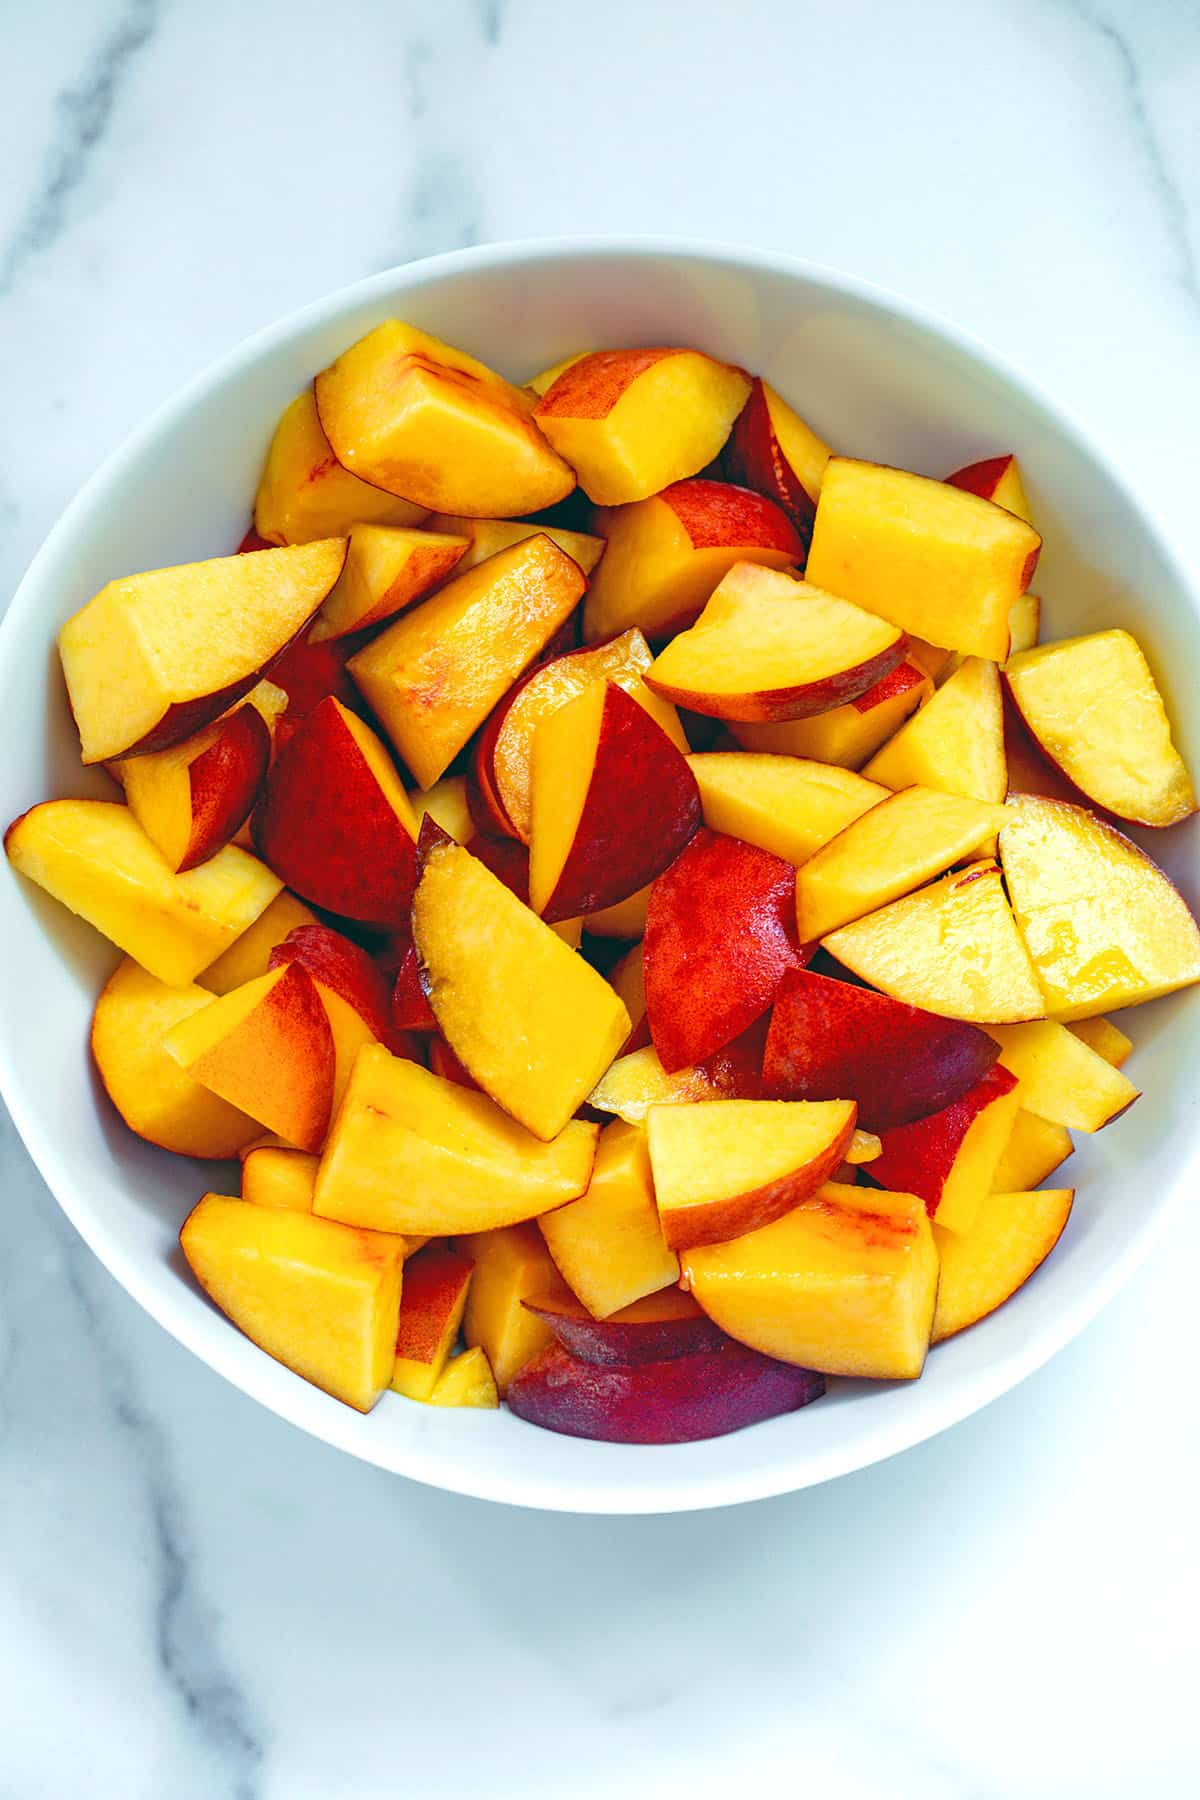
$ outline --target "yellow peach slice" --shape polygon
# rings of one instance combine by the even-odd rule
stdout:
[[[1008,785],[1001,691],[995,664],[969,657],[876,754],[863,769],[864,776],[897,791],[916,784],[995,805],[1004,800]]]
[[[485,1352],[500,1394],[504,1393],[511,1379],[529,1361],[554,1340],[549,1325],[523,1305],[524,1300],[563,1284],[538,1227],[528,1223],[470,1235],[460,1240],[460,1247],[475,1265],[463,1325],[466,1343]]]
[[[326,599],[309,634],[309,642],[334,639],[375,626],[412,605],[452,573],[467,548],[467,539],[429,531],[368,524],[351,527],[346,558],[341,574]]]
[[[1049,1019],[1022,1024],[988,1026],[989,1033],[1000,1046],[1003,1063],[1021,1082],[1021,1107],[1063,1127],[1095,1132],[1122,1114],[1139,1096],[1139,1090],[1111,1064],[1062,1025]]]
[[[1017,1192],[1036,1187],[1052,1173],[1072,1154],[1074,1146],[1069,1133],[1061,1126],[1050,1122],[1029,1111],[1018,1109],[1008,1140],[993,1177],[996,1191]]]
[[[284,889],[228,949],[197,976],[198,985],[213,994],[222,995],[267,972],[271,951],[286,938],[293,929],[318,923],[316,914],[292,893]]]
[[[743,840],[799,866],[861,816],[887,797],[888,790],[848,770],[796,756],[740,752],[709,752],[688,757],[699,788],[705,824],[712,830]]]
[[[880,745],[887,741],[933,691],[932,679],[909,657],[858,699],[812,717],[765,724],[730,723],[731,734],[745,751],[805,758],[851,770],[861,769]]]
[[[283,412],[271,443],[255,501],[254,521],[257,534],[271,545],[300,544],[327,537],[344,536],[355,523],[375,523],[411,528],[425,517],[425,509],[359,480],[338,462],[320,425],[312,387],[299,394]]]
[[[498,1388],[485,1353],[480,1346],[475,1346],[449,1359],[429,1397],[429,1405],[493,1410],[499,1406]]]
[[[1133,1049],[1133,1042],[1120,1028],[1104,1017],[1099,1016],[1077,1022],[1067,1027],[1071,1032],[1117,1070],[1121,1068]]]
[[[1053,1250],[1069,1218],[1074,1198],[1073,1189],[1041,1189],[1034,1191],[997,1191],[987,1197],[970,1232],[962,1234],[934,1230],[940,1256],[940,1279],[931,1341],[940,1342],[991,1313],[1023,1285]]]
[[[242,1162],[241,1198],[245,1201],[257,1205],[301,1212],[311,1212],[318,1161],[316,1156],[296,1149],[263,1145],[251,1149]]]
[[[657,1210],[645,1131],[616,1120],[601,1132],[588,1191],[578,1199],[539,1218],[539,1226],[556,1264],[570,1288],[596,1318],[604,1318],[635,1301],[679,1280],[679,1259],[665,1244]]]
[[[590,575],[605,552],[605,539],[598,535],[559,528],[525,520],[476,518],[448,513],[438,513],[425,520],[425,530],[465,538],[467,546],[457,568],[458,573],[463,573],[495,554],[540,533],[545,535],[578,564],[585,574]]]

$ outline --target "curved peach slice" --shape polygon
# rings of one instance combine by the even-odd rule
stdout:
[[[615,1120],[601,1131],[588,1190],[580,1198],[539,1218],[539,1226],[558,1268],[588,1315],[603,1319],[679,1280],[678,1258],[665,1245],[658,1217],[645,1134],[641,1129]]]
[[[897,791],[916,784],[995,805],[1003,801],[1008,787],[1002,702],[998,672],[994,664],[969,657],[875,755],[863,769],[864,776]]]
[[[1126,631],[1108,630],[1027,650],[1005,664],[1004,679],[1015,706],[1040,749],[1082,795],[1118,818],[1153,827],[1173,825],[1196,810],[1196,795],[1187,770],[1173,742],[1165,705],[1139,644]]]
[[[850,703],[812,717],[767,724],[732,723],[730,730],[743,750],[806,758],[851,770],[860,769],[933,691],[932,681],[910,655],[879,682]]]
[[[329,1124],[334,1092],[335,1061],[333,1036],[315,983],[298,964],[271,971],[209,1004],[173,1027],[163,1039],[163,1048],[191,1077],[298,1148],[314,1153],[322,1147]]]
[[[409,1060],[393,1057],[379,1045],[361,1050],[317,1173],[314,1211],[321,1216],[398,1233],[448,1235],[487,1230],[530,1218],[583,1194],[590,1178],[598,1127],[579,1121],[570,1121],[551,1144],[539,1140],[499,1109],[487,1096],[442,1079]]]
[[[575,471],[588,497],[598,505],[613,506],[648,498],[674,482],[696,474],[717,456],[750,392],[750,379],[743,371],[690,349],[652,348],[592,352],[569,363],[538,402],[533,416],[550,442]],[[493,508],[498,512],[535,511],[535,507]]]
[[[794,756],[737,752],[709,752],[688,758],[699,788],[705,826],[753,845],[798,866],[887,796],[887,790],[850,771]]]
[[[238,701],[310,620],[336,581],[345,557],[346,539],[331,538],[311,543],[163,569],[112,581],[64,624],[59,633],[59,651],[86,764],[163,749],[194,734]]]
[[[97,1002],[91,1028],[91,1051],[104,1088],[126,1124],[138,1135],[176,1154],[214,1160],[229,1158],[260,1133],[260,1124],[193,1080],[162,1048],[162,1038],[176,1023],[197,1013],[211,1001],[211,995],[197,986],[167,986],[127,957],[110,977]]]
[[[279,753],[270,774],[265,799],[253,822],[258,851],[291,887],[316,905],[352,919],[389,926],[403,919],[415,885],[417,824],[412,806],[386,749],[368,725],[330,696],[301,722]]]
[[[791,864],[738,840],[700,828],[679,858],[652,886],[643,952],[648,1024],[661,1064],[669,1073],[699,1063],[739,1035],[768,1009],[784,975],[808,960],[796,942],[794,923],[794,871]]]
[[[823,475],[831,453],[829,448],[770,385],[756,376],[746,403],[735,424],[722,457],[728,478],[768,496],[780,506],[808,541]]]
[[[993,1189],[996,1171],[1011,1134],[1020,1099],[1016,1077],[1001,1064],[996,1064],[963,1096],[939,1112],[881,1133],[883,1153],[870,1164],[871,1177],[886,1189],[919,1195],[926,1203],[931,1217],[938,1225],[953,1232],[969,1232],[986,1195]]]
[[[994,1191],[1015,1192],[1034,1188],[1058,1168],[1073,1152],[1074,1144],[1065,1128],[1042,1119],[1032,1112],[1019,1109],[993,1179]]]
[[[475,1270],[469,1291],[462,1332],[469,1347],[485,1352],[500,1394],[504,1394],[515,1373],[554,1340],[547,1323],[524,1307],[523,1300],[530,1295],[558,1291],[563,1285],[537,1225],[526,1223],[470,1235],[460,1240],[459,1248],[473,1260]]]
[[[1026,1192],[994,1192],[985,1199],[971,1231],[963,1235],[934,1229],[940,1253],[940,1282],[931,1341],[940,1342],[991,1313],[1024,1284],[1053,1250],[1068,1221],[1074,1198],[1073,1189],[1044,1189]]]
[[[1109,1062],[1062,1025],[1050,1020],[987,1028],[997,1044],[1004,1064],[1020,1082],[1022,1107],[1053,1123],[1090,1132],[1098,1131],[1125,1112],[1139,1096],[1139,1090]]]
[[[249,1205],[243,1200],[208,1193],[192,1211],[180,1232],[181,1249],[200,1286],[241,1331],[276,1360],[359,1411],[368,1412],[388,1385],[392,1373],[405,1248],[403,1241],[370,1231],[353,1230],[301,1212]]]
[[[538,511],[564,498],[575,487],[575,475],[531,419],[529,399],[478,360],[401,321],[389,319],[353,345],[315,379],[314,390],[320,423],[340,464],[362,480],[433,511],[505,517]]]
[[[414,940],[425,972],[427,996],[444,1038],[479,1085],[537,1138],[555,1139],[619,1051],[632,1028],[628,1013],[612,987],[473,856],[457,844],[434,844],[426,857],[411,909]]]
[[[695,621],[714,590],[736,563],[748,562],[785,570],[803,560],[804,544],[782,510],[763,496],[722,482],[698,478],[678,482],[639,502],[602,511],[597,522],[606,539],[605,556],[590,586],[584,613],[584,636],[593,643],[637,626],[650,638],[660,639]]]
[[[660,654],[646,678],[649,686],[663,697],[708,716],[746,722],[775,722],[807,717],[845,704],[864,694],[904,659],[904,633],[885,621],[807,583],[751,563],[737,563],[717,588],[694,627],[674,638]]]
[[[313,390],[308,388],[291,402],[282,415],[271,443],[255,502],[255,528],[259,541],[253,548],[304,543],[325,537],[346,535],[352,524],[370,522],[404,527],[419,524],[426,510],[359,480],[338,462],[320,425]]]
[[[494,1409],[499,1406],[498,1388],[486,1355],[481,1347],[475,1346],[450,1358],[429,1397],[429,1404],[457,1408]]]
[[[769,1224],[816,1191],[840,1164],[855,1129],[856,1109],[853,1101],[801,1102],[750,1100],[718,1100],[702,1105],[652,1106],[647,1118],[648,1145],[656,1199],[665,1242],[676,1251],[741,1236]]]
[[[727,1339],[700,1308],[694,1299],[676,1286],[668,1286],[635,1301],[602,1318],[594,1317],[580,1301],[558,1292],[530,1297],[522,1304],[543,1319],[565,1350],[580,1360],[594,1364],[627,1366],[665,1360],[718,1346]]]
[[[918,888],[992,841],[1005,818],[1004,808],[915,785],[885,798],[821,848],[796,872],[797,927],[802,942],[814,940]]]
[[[1200,980],[1200,932],[1182,896],[1155,863],[1124,836],[1081,808],[1030,795],[1011,798],[1008,821],[1000,835],[1000,851],[1013,908],[1046,997],[1045,1012],[1066,1023],[1148,1000]]]
[[[936,644],[999,663],[1009,652],[1009,608],[1030,584],[1042,542],[1031,525],[976,494],[907,471],[835,456],[826,464],[806,572],[808,580],[863,607]]]
[[[652,1106],[723,1099],[756,1099],[762,1097],[763,1020],[697,1064],[666,1072],[653,1045],[626,1050],[612,1065],[588,1097],[588,1104],[596,1111],[611,1113],[630,1124],[643,1124]]]
[[[129,808],[171,868],[182,873],[206,861],[234,838],[248,817],[267,769],[271,748],[271,730],[255,706],[247,702],[221,720],[167,750],[130,758],[121,765],[121,779]]]
[[[295,1149],[272,1145],[264,1145],[251,1149],[242,1160],[241,1198],[248,1203],[285,1210],[311,1212],[318,1161],[317,1156]]]
[[[351,528],[345,565],[311,629],[310,642],[317,643],[376,626],[412,605],[448,576],[467,550],[467,539],[429,531],[362,523]]]
[[[534,739],[529,904],[550,923],[597,911],[626,899],[653,880],[678,855],[700,824],[700,801],[696,783],[685,757],[625,689],[609,682],[596,682],[540,722]]]
[[[102,801],[65,800],[42,803],[12,822],[3,841],[11,865],[85,920],[161,980],[173,986],[185,986],[233,944],[279,893],[283,883],[270,869],[238,848],[227,846],[202,866],[182,874],[173,873],[126,806]]]
[[[763,1090],[771,1098],[801,1100],[854,1099],[860,1124],[872,1132],[884,1132],[941,1110],[973,1089],[999,1057],[998,1047],[986,1031],[960,1021],[946,1019],[862,987],[803,970],[787,975],[776,997],[763,1060]]]
[[[444,1369],[459,1332],[473,1270],[472,1260],[454,1248],[431,1243],[406,1262],[395,1350],[395,1363],[390,1383],[392,1390],[416,1401],[428,1401]]]
[[[1028,523],[1033,521],[1017,457],[1010,453],[975,462],[960,469],[945,478],[947,484],[977,495],[1001,507]]]
[[[519,676],[573,611],[587,585],[582,570],[542,533],[522,541],[451,580],[440,591],[410,611],[350,659],[350,671],[421,787],[435,782]]]
[[[285,889],[278,895],[228,949],[197,976],[198,985],[213,994],[222,995],[268,971],[271,951],[297,927],[317,924],[318,920],[310,908]]]
[[[822,946],[856,975],[893,998],[943,1016],[983,1023],[1007,1023],[1043,1017],[1047,1009],[1036,970],[1007,899],[998,865],[979,861],[827,935]]]
[[[565,1435],[625,1444],[677,1444],[713,1438],[797,1409],[822,1395],[825,1385],[820,1375],[775,1361],[733,1342],[666,1360],[622,1366],[602,1365],[573,1357],[560,1345],[553,1345],[521,1370],[508,1387],[509,1408],[524,1421]]]
[[[910,1379],[921,1374],[930,1337],[938,1282],[938,1258],[924,1202],[916,1196],[829,1183],[776,1222],[731,1242],[689,1249],[681,1258],[685,1279],[699,1304],[728,1335],[772,1357],[830,1374],[883,1379]]]
[[[1133,1050],[1132,1040],[1109,1020],[1099,1016],[1076,1022],[1068,1028],[1073,1034],[1099,1055],[1115,1069],[1120,1069]]]
[[[448,513],[438,513],[425,520],[424,530],[465,538],[468,543],[457,571],[462,573],[501,551],[540,533],[544,534],[579,565],[586,575],[590,575],[605,551],[605,541],[602,536],[519,519],[477,518]]]
[[[318,984],[332,991],[358,1014],[374,1039],[392,1048],[391,992],[386,977],[365,950],[340,933],[316,922],[294,929],[271,951],[268,967],[275,968],[298,962]]]

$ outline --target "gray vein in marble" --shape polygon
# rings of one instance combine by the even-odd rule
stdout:
[[[424,118],[429,107],[428,75],[432,59],[430,47],[426,41],[418,39],[410,45],[405,58],[405,71],[408,94],[409,115],[414,122]]]
[[[73,84],[56,96],[57,130],[47,154],[42,176],[17,228],[0,254],[0,296],[10,292],[30,260],[46,252],[60,237],[68,222],[72,198],[86,181],[94,151],[105,137],[136,58],[154,37],[160,18],[161,0],[128,0],[128,6]]]
[[[496,48],[500,45],[504,19],[504,0],[477,0],[481,28],[485,44],[490,48]]]
[[[182,1501],[162,1428],[140,1401],[133,1371],[109,1332],[90,1285],[95,1267],[89,1252],[64,1225],[63,1249],[68,1283],[88,1332],[117,1425],[127,1436],[142,1471],[158,1572],[158,1593],[154,1620],[156,1657],[164,1677],[185,1710],[203,1746],[227,1771],[229,1800],[259,1800],[264,1744],[246,1697],[222,1659],[217,1618],[198,1595],[189,1556]]]

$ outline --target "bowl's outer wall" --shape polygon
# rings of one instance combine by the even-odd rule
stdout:
[[[7,748],[0,770],[2,821],[45,797],[106,791],[106,777],[82,773],[53,648],[57,625],[115,574],[229,552],[241,538],[269,434],[284,403],[348,341],[395,313],[479,354],[517,380],[579,348],[665,342],[691,344],[764,373],[837,449],[940,475],[976,457],[1011,449],[1020,455],[1046,547],[1037,576],[1048,637],[1122,622],[1139,634],[1167,692],[1185,755],[1200,754],[1200,648],[1196,610],[1182,573],[1129,492],[1067,422],[975,345],[896,300],[843,278],[751,252],[634,244],[500,246],[397,270],[311,308],[254,339],[169,405],[91,481],[42,549],[0,632],[0,710]],[[5,867],[0,873],[0,1077],[16,1123],[60,1203],[110,1270],[160,1322],[231,1380],[293,1422],[382,1466],[459,1491],[536,1506],[587,1511],[660,1511],[705,1506],[790,1490],[881,1458],[964,1416],[1033,1370],[1087,1321],[1139,1258],[1171,1200],[1194,1176],[1197,1107],[1192,1076],[1200,1007],[1179,995],[1137,1014],[1133,1072],[1148,1097],[1068,1165],[1081,1196],[1061,1247],[1039,1275],[990,1322],[936,1349],[922,1382],[900,1387],[843,1384],[818,1406],[725,1439],[664,1450],[595,1445],[543,1433],[508,1416],[434,1411],[390,1397],[363,1419],[260,1354],[199,1295],[183,1270],[175,1235],[188,1209],[207,1187],[232,1187],[235,1171],[172,1159],[129,1136],[99,1093],[86,1048],[92,1000],[114,959],[109,947]],[[1195,828],[1189,824],[1154,847],[1193,903],[1197,900]]]

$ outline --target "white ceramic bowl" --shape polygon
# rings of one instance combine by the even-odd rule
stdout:
[[[228,552],[241,537],[265,449],[280,409],[336,352],[393,313],[467,347],[518,380],[582,347],[689,343],[764,373],[839,450],[940,475],[986,453],[1018,452],[1046,544],[1038,574],[1048,637],[1122,622],[1139,633],[1167,689],[1185,754],[1200,754],[1200,639],[1194,593],[1127,486],[1082,434],[1019,376],[961,333],[862,283],[779,256],[672,241],[583,241],[492,246],[410,265],[349,288],[260,333],[173,399],[89,481],[37,555],[0,630],[0,712],[7,746],[0,767],[0,824],[43,797],[101,792],[101,778],[82,773],[53,648],[57,625],[113,575]],[[166,1156],[129,1135],[98,1092],[86,1049],[91,1004],[115,956],[97,936],[3,866],[0,876],[0,1083],[18,1129],[60,1205],[114,1276],[167,1330],[244,1391],[311,1433],[381,1467],[461,1493],[537,1507],[594,1512],[655,1512],[707,1507],[790,1491],[872,1463],[934,1434],[1013,1386],[1073,1337],[1121,1285],[1197,1168],[1194,1071],[1200,1001],[1180,994],[1135,1014],[1136,1074],[1147,1098],[1094,1142],[1084,1140],[1069,1169],[1081,1193],[1063,1241],[1040,1273],[994,1317],[932,1352],[923,1380],[909,1385],[845,1383],[802,1412],[704,1443],[670,1448],[617,1447],[554,1436],[500,1413],[436,1411],[388,1395],[367,1418],[337,1403],[258,1351],[201,1296],[182,1265],[175,1234],[202,1191],[234,1183],[235,1173]],[[1187,826],[1155,847],[1194,904],[1196,826]]]

